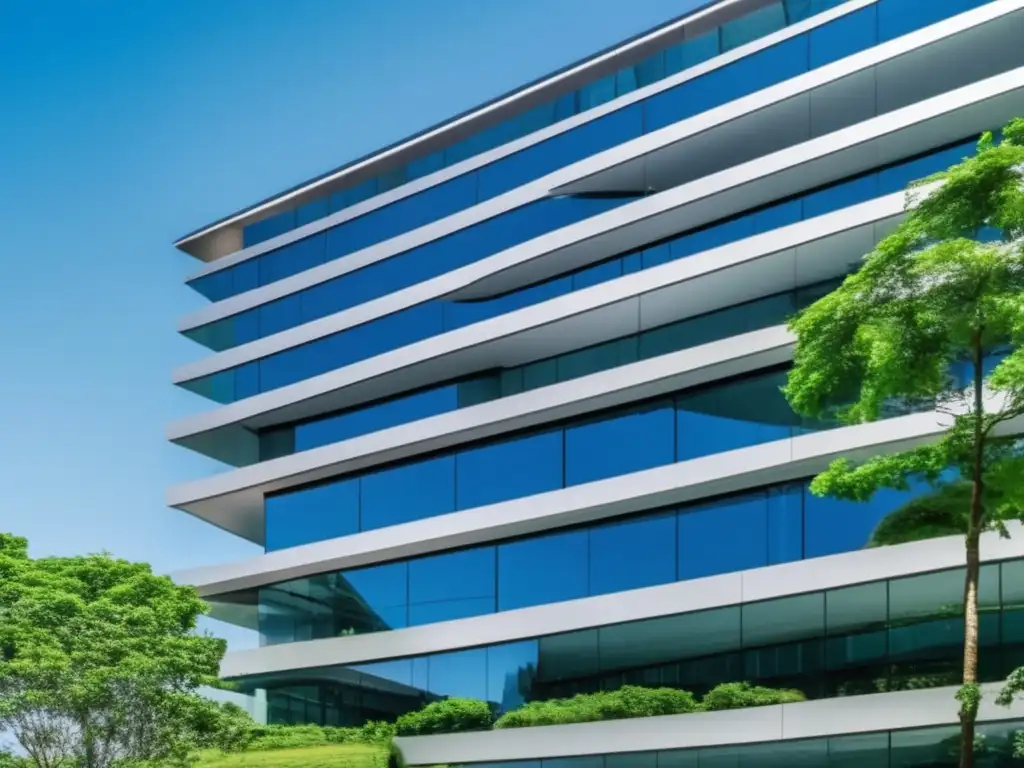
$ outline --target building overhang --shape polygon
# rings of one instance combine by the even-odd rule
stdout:
[[[1024,64],[1024,50],[1017,44],[1024,31],[1024,0],[1008,0],[1004,3],[992,3],[838,61],[624,143],[458,213],[293,276],[203,307],[180,320],[179,330],[185,332],[278,299],[409,250],[552,194],[598,193],[626,189],[642,192],[660,192],[710,176],[823,134]],[[235,365],[358,324],[428,298],[479,299],[518,288],[551,275],[535,273],[538,257],[550,249],[549,238],[541,237],[455,271],[424,284],[222,353],[220,367]],[[583,223],[560,230],[561,240],[568,243],[588,238],[591,230]],[[576,266],[611,255],[596,251]],[[975,56],[976,50],[987,50],[986,57]],[[519,269],[503,272],[518,263]]]
[[[771,231],[432,338],[318,377],[195,416],[171,426],[168,435],[173,442],[237,466],[254,462],[258,453],[256,430],[486,370],[518,365],[848,273],[898,221],[904,210],[904,194],[897,193],[826,215]]]

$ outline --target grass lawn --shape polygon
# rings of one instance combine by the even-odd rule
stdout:
[[[365,745],[327,745],[321,746],[224,754],[217,752],[205,753],[196,768],[385,768],[387,764],[387,755],[383,748]]]

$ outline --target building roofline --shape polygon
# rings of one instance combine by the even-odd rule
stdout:
[[[754,7],[764,4],[769,0],[709,0],[680,15],[549,73],[390,144],[361,156],[322,174],[294,185],[280,192],[201,227],[175,240],[175,247],[181,248],[191,241],[237,221],[261,209],[270,207],[286,198],[307,191],[351,170],[427,137],[455,127],[457,123],[478,115],[499,105],[525,96],[535,89],[549,84],[575,71],[598,65],[605,58],[620,51],[625,53],[627,49],[644,40],[666,34],[687,21],[691,21],[714,8],[731,6]]]

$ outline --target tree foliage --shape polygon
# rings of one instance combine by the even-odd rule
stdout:
[[[960,519],[966,544],[964,685],[960,691],[962,734],[961,766],[972,766],[974,724],[980,693],[977,683],[977,590],[980,532],[992,528],[1006,535],[1006,521],[1024,517],[1024,456],[1013,433],[1024,410],[1024,189],[1024,119],[1005,126],[1000,144],[988,133],[980,139],[977,154],[909,191],[906,217],[894,232],[883,239],[839,288],[799,313],[790,324],[798,342],[785,392],[794,409],[810,417],[836,417],[851,424],[873,421],[901,410],[935,409],[939,435],[934,441],[860,460],[839,459],[812,481],[812,492],[865,501],[881,488],[907,489],[914,478],[928,481],[947,498],[961,497],[965,504],[961,516],[947,515],[945,521]],[[921,506],[907,515],[924,514]]]
[[[193,588],[177,586],[167,578],[154,575],[148,565],[131,563],[104,555],[29,559],[26,540],[0,533],[0,728],[9,731],[37,768],[111,768],[184,760],[193,747],[216,742],[226,709],[195,694],[199,686],[215,681],[226,644],[220,640],[196,633],[196,620],[206,609]]]

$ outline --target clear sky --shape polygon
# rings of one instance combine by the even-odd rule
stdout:
[[[111,552],[168,571],[258,554],[258,548],[163,506],[166,486],[216,472],[219,465],[164,442],[166,423],[214,405],[169,384],[171,369],[206,352],[174,332],[178,317],[204,302],[181,283],[199,264],[170,246],[176,237],[686,11],[694,0],[158,0],[0,0],[0,529],[28,536],[33,555]]]

